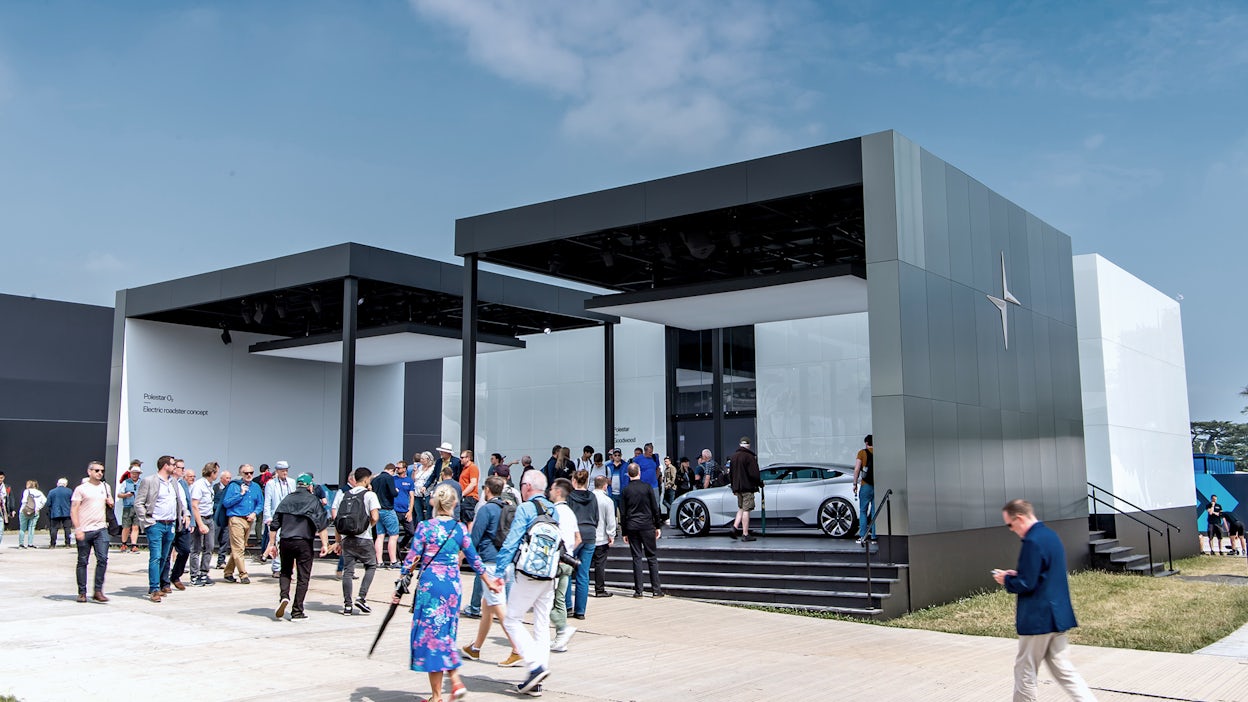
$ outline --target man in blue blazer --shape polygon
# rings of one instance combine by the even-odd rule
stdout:
[[[1044,660],[1053,676],[1073,700],[1095,700],[1089,687],[1070,662],[1067,653],[1069,645],[1065,631],[1077,625],[1069,594],[1064,547],[1056,533],[1036,518],[1033,506],[1025,500],[1015,499],[1003,506],[1003,518],[1007,527],[1023,540],[1017,569],[992,571],[994,580],[1008,591],[1017,595],[1016,624],[1019,642],[1014,671],[1015,681],[1013,698],[1015,702],[1030,702],[1037,699],[1037,670],[1040,662]]]

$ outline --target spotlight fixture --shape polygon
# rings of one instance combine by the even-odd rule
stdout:
[[[287,315],[287,308],[284,300],[280,297],[278,297],[274,305],[274,309],[280,320],[285,320]]]
[[[542,333],[546,335],[550,335],[552,333],[552,329],[549,327],[545,327],[542,329]]]
[[[255,307],[254,318],[255,322],[259,324],[263,321],[264,315],[264,310],[265,306],[264,303],[258,303]]]
[[[253,311],[252,306],[243,299],[240,314],[240,315],[244,322],[244,323],[249,325],[252,323]]]
[[[310,304],[315,314],[319,317],[322,313],[322,304],[319,295],[314,295],[310,300]]]
[[[218,327],[222,330],[220,337],[223,344],[229,346],[232,342],[232,338],[229,330],[225,323],[221,322]]]
[[[364,303],[364,299],[365,298],[361,297],[357,299],[357,306],[362,306]]]
[[[657,244],[659,252],[664,260],[672,260],[672,249],[670,243],[662,241]]]
[[[601,252],[601,255],[604,266],[609,268],[615,266],[615,258],[613,253],[610,249],[606,249]]]

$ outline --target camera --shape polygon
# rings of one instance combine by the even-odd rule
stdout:
[[[560,550],[560,562],[574,568],[579,568],[581,561],[570,554],[563,550]]]

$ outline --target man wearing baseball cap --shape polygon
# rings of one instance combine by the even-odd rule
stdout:
[[[141,529],[134,515],[134,500],[142,475],[142,461],[136,458],[131,460],[128,475],[122,482],[117,495],[121,499],[123,508],[121,522],[122,529],[121,540],[121,552],[138,553],[137,538]],[[129,547],[125,546],[128,539]]]
[[[274,465],[275,475],[264,487],[263,519],[265,526],[269,525],[276,508],[285,498],[296,490],[296,481],[289,476],[289,463],[284,460],[279,460]],[[271,571],[274,578],[279,577],[279,572],[281,568],[280,559],[272,559],[271,564]]]
[[[318,536],[321,544],[320,557],[329,553],[327,537],[328,519],[324,507],[314,493],[314,480],[312,475],[303,472],[296,480],[296,487],[274,509],[269,522],[271,537],[267,555],[281,564],[279,574],[279,603],[274,612],[275,618],[281,619],[291,604],[291,621],[306,619],[304,604],[313,565],[313,535]],[[298,578],[293,601],[290,596],[290,587],[293,571],[297,566]]]

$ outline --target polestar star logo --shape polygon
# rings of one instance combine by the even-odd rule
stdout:
[[[1019,300],[1015,298],[1008,288],[1008,282],[1005,265],[1004,253],[1002,251],[1001,256],[1002,286],[1003,294],[1001,298],[990,295],[985,296],[998,308],[1000,313],[1005,347],[1008,351],[1009,346],[1008,335],[1008,304],[1020,305]]]

